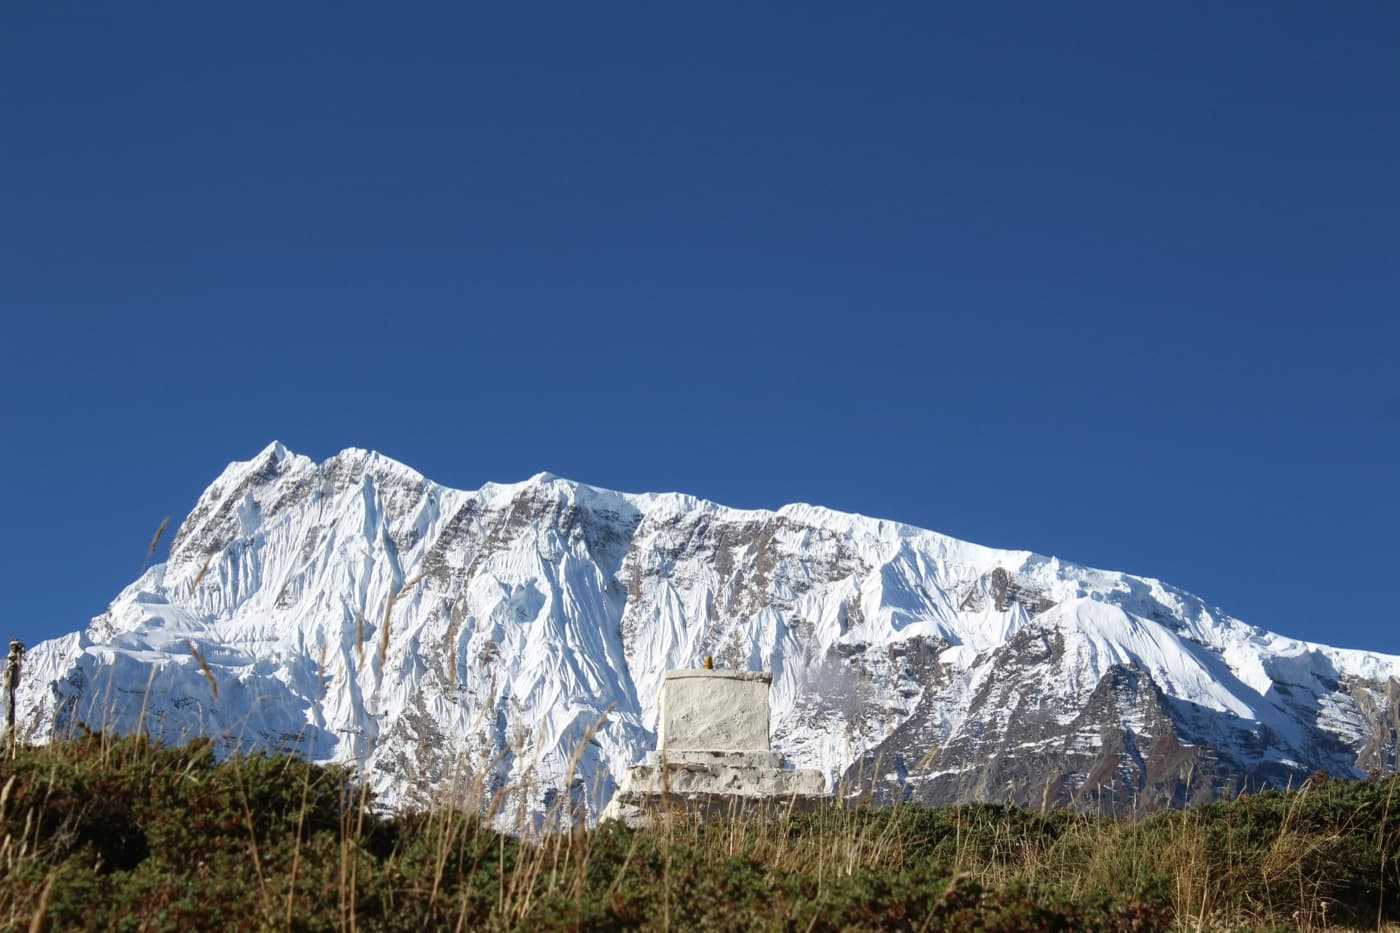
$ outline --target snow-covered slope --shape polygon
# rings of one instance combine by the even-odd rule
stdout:
[[[347,450],[319,465],[274,443],[250,461],[232,463],[205,492],[172,541],[169,558],[125,589],[85,630],[35,646],[26,659],[20,704],[26,735],[38,740],[85,725],[146,730],[168,741],[213,734],[220,748],[275,748],[362,767],[389,802],[410,803],[458,793],[495,804],[497,820],[537,817],[563,794],[585,796],[596,814],[624,768],[652,748],[656,690],[662,673],[714,654],[718,666],[771,670],[774,746],[794,762],[883,797],[944,801],[973,798],[1131,810],[1299,779],[1318,768],[1349,775],[1396,767],[1400,658],[1304,643],[1248,626],[1157,580],[1083,568],[1023,551],[993,550],[901,524],[795,504],[773,512],[735,510],[680,494],[620,494],[541,474],[523,483],[454,491],[372,451]]]

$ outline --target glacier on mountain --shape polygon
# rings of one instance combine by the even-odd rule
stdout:
[[[536,824],[557,800],[582,798],[596,815],[624,770],[653,747],[658,685],[664,672],[713,654],[719,667],[772,671],[773,746],[798,767],[820,769],[831,787],[884,800],[1001,800],[1128,812],[1294,782],[1319,769],[1349,775],[1395,770],[1400,715],[1400,658],[1302,642],[1249,626],[1158,580],[1086,568],[1031,553],[987,548],[898,523],[796,504],[772,511],[732,509],[681,494],[622,494],[542,474],[518,484],[449,489],[380,454],[351,448],[319,464],[274,443],[251,460],[231,463],[206,490],[172,539],[168,560],[148,569],[83,630],[41,643],[27,655],[19,702],[23,736],[41,741],[83,726],[148,732],[167,742],[208,734],[222,753],[243,749],[284,750],[361,769],[386,804],[416,805],[446,799],[488,802],[498,823]]]

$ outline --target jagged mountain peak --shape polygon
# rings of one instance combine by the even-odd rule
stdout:
[[[540,473],[524,481],[456,491],[378,453],[351,447],[319,463],[274,443],[249,460],[229,464],[179,527],[167,562],[150,568],[81,632],[38,645],[29,654],[21,694],[25,734],[43,738],[83,724],[146,729],[168,740],[210,733],[220,749],[279,748],[362,767],[389,801],[426,800],[463,775],[517,801],[516,813],[539,813],[560,793],[582,793],[596,813],[617,775],[653,745],[656,688],[664,671],[714,656],[718,666],[772,671],[773,744],[791,760],[890,799],[1047,801],[1128,810],[1285,782],[1320,768],[1346,775],[1395,764],[1400,658],[1309,644],[1243,624],[1200,599],[1154,579],[1087,568],[1035,553],[984,547],[901,523],[796,503],[776,510],[737,510],[681,493],[620,493]]]

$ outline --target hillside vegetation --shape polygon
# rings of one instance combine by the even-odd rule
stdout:
[[[473,814],[447,808],[390,817],[377,815],[353,773],[285,757],[240,757],[216,763],[207,743],[165,748],[140,739],[90,735],[50,746],[18,749],[0,764],[0,926],[22,929],[179,930],[193,927],[304,930],[545,929],[963,930],[968,929],[1376,928],[1400,922],[1400,777],[1358,782],[1316,779],[1292,793],[1265,793],[1131,822],[1056,811],[1045,813],[996,806],[847,808],[771,820],[696,824],[678,818],[635,832],[616,824],[520,839],[493,832]]]

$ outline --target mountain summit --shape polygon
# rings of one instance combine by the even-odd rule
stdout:
[[[274,442],[251,460],[231,463],[207,489],[173,537],[167,562],[149,568],[82,631],[41,643],[26,658],[19,703],[23,736],[40,741],[84,725],[150,733],[168,742],[209,734],[219,750],[274,749],[361,767],[388,803],[419,803],[469,787],[518,819],[536,818],[567,793],[596,815],[625,769],[655,745],[656,692],[664,672],[713,655],[718,668],[772,671],[772,747],[798,766],[879,798],[947,802],[976,799],[1130,812],[1300,781],[1318,769],[1345,776],[1395,768],[1400,721],[1400,657],[1326,647],[1270,634],[1155,579],[1085,568],[1028,552],[991,549],[902,524],[796,504],[774,511],[736,510],[681,494],[622,494],[540,473],[526,482],[459,492],[377,453],[351,448],[319,464]]]

